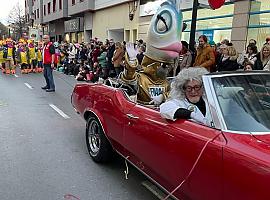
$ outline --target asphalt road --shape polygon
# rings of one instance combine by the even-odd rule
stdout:
[[[56,200],[60,199],[81,200],[151,200],[158,199],[140,183],[147,179],[133,168],[130,168],[129,180],[125,180],[124,172],[125,168],[125,163],[121,158],[117,158],[111,163],[104,165],[97,164],[92,161],[88,154],[85,142],[85,122],[75,112],[70,103],[70,97],[73,88],[76,83],[75,78],[56,72],[54,74],[56,89],[56,93],[47,93],[40,88],[44,83],[44,79],[42,74],[27,74],[21,75],[18,71],[16,76],[0,74],[0,156],[1,160],[0,165],[0,200]],[[61,115],[52,108],[60,109],[63,113]]]

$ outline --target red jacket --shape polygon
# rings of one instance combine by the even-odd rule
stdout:
[[[43,51],[43,64],[51,64],[52,62],[52,55],[56,54],[55,53],[54,47],[52,43],[53,42],[49,42],[48,44],[44,46]]]

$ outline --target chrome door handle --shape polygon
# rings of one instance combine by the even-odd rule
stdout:
[[[126,114],[129,119],[138,119],[140,118],[131,114]]]

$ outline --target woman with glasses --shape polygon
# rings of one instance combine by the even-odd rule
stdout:
[[[186,68],[181,71],[176,77],[172,84],[172,88],[171,90],[169,99],[165,103],[161,104],[160,109],[160,113],[163,118],[169,119],[174,121],[178,119],[192,119],[197,122],[207,125],[209,125],[209,119],[210,119],[207,105],[204,96],[204,92],[202,79],[202,75],[209,73],[205,68],[199,67],[192,67],[190,68]]]

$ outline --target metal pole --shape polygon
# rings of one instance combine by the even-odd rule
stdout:
[[[197,13],[199,5],[199,4],[198,0],[194,0],[193,3],[192,18],[191,27],[190,38],[189,42],[190,48],[191,51],[195,52],[195,48],[196,40],[195,42],[196,27],[197,17]]]

